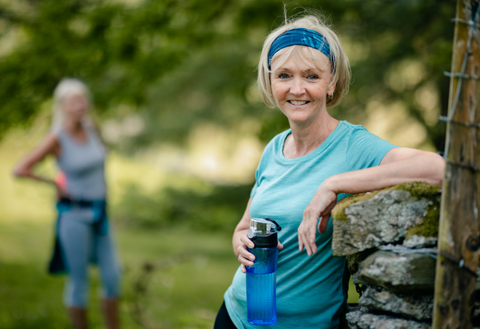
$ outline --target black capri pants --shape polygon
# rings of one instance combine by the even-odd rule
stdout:
[[[232,321],[227,311],[225,304],[225,302],[223,302],[217,315],[214,326],[214,329],[237,329],[237,328]]]

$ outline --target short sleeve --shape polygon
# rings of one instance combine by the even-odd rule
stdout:
[[[255,175],[255,183],[252,189],[249,197],[253,199],[256,193],[257,187],[258,189],[259,175],[259,168],[257,168]],[[260,163],[259,166],[260,168]]]
[[[397,146],[394,145],[369,132],[363,127],[357,126],[350,136],[348,142],[346,153],[346,159],[351,171],[358,170],[376,166],[380,164],[383,158],[389,151]]]
[[[250,194],[250,198],[252,198],[253,199],[256,193],[257,188],[258,186],[256,181],[252,189]]]

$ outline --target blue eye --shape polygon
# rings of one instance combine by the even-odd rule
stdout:
[[[318,75],[314,74],[312,74],[308,76],[307,79],[313,80],[318,79],[319,79]]]
[[[281,79],[285,79],[289,78],[288,74],[284,73],[280,73],[278,77]]]

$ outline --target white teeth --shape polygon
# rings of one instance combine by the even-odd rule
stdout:
[[[307,101],[295,101],[291,100],[290,103],[294,105],[303,105],[307,103]]]

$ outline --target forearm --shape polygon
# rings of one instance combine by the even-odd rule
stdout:
[[[441,185],[443,180],[445,164],[444,160],[440,156],[433,153],[426,153],[408,159],[397,161],[374,167],[341,174],[330,177],[325,182],[336,194],[341,193],[358,193],[381,189],[408,182],[423,181],[433,185]]]
[[[14,173],[15,177],[23,178],[27,178],[42,182],[53,185],[53,186],[57,186],[56,182],[52,179],[37,175],[29,171],[25,172],[19,172],[15,171]]]
[[[44,141],[34,150],[27,155],[24,159],[20,161],[18,165],[14,169],[12,174],[16,177],[21,177],[28,178],[43,182],[57,186],[53,179],[47,178],[34,174],[34,169],[36,165],[43,160],[46,156],[51,155],[56,156],[59,152],[59,145],[56,137],[53,133],[49,133],[46,137]]]

